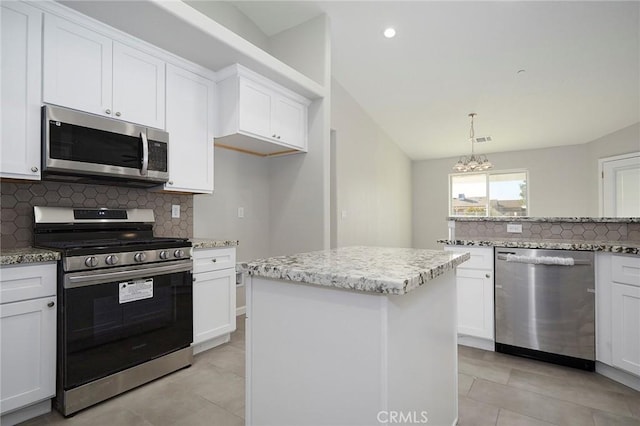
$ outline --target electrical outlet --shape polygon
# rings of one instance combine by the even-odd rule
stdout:
[[[342,210],[341,213],[341,219],[346,219],[348,215],[347,210]]]
[[[522,224],[515,224],[509,223],[511,224],[507,224],[507,232],[510,233],[522,233]]]
[[[174,218],[180,218],[180,205],[172,205],[171,213],[171,217]]]
[[[238,218],[244,218],[244,208],[242,207],[238,207]]]

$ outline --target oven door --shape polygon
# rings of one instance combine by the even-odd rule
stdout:
[[[59,350],[63,388],[67,390],[189,346],[192,341],[192,261],[188,259],[169,263],[144,265],[65,274],[63,280],[60,328],[62,332]]]

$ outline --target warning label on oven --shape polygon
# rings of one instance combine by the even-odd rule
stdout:
[[[153,279],[150,278],[145,280],[138,280],[119,283],[119,303],[121,304],[144,299],[153,298]]]

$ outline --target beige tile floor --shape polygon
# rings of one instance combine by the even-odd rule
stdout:
[[[550,425],[603,426],[640,426],[640,393],[599,375],[521,358],[459,346],[459,425],[538,426]],[[237,331],[232,334],[231,342],[196,356],[192,366],[81,412],[67,419],[55,412],[27,421],[25,425],[45,425],[49,424],[111,426],[167,426],[171,425],[192,426],[232,426],[244,424],[244,322],[239,318]]]

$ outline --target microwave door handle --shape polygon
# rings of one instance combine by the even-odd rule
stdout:
[[[140,172],[143,176],[147,175],[149,158],[149,148],[148,141],[146,133],[146,131],[141,131],[140,134],[142,142],[143,156],[142,160],[142,164]]]

